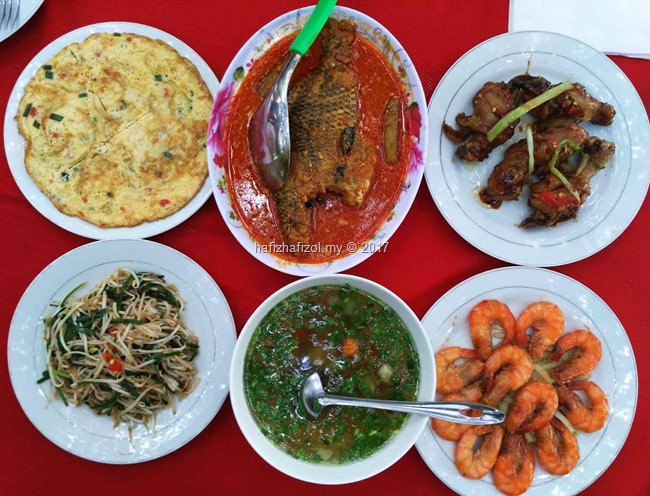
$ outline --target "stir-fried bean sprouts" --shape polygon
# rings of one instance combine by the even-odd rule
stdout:
[[[136,272],[122,267],[104,279],[85,296],[78,300],[69,295],[58,304],[54,315],[45,319],[45,338],[47,345],[47,369],[39,382],[50,379],[53,390],[67,404],[68,400],[77,405],[86,404],[97,413],[112,416],[116,427],[120,422],[149,424],[158,410],[171,407],[175,414],[174,394],[183,399],[196,387],[196,368],[193,361],[199,350],[198,338],[191,333],[180,318],[183,308],[183,302],[174,286],[165,282],[163,276],[148,272]]]

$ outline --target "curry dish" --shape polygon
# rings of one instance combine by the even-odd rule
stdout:
[[[227,185],[237,217],[259,245],[278,245],[299,247],[295,250],[276,254],[292,261],[319,263],[347,255],[346,246],[349,242],[361,244],[371,238],[388,218],[401,193],[411,158],[413,144],[408,135],[410,122],[407,96],[398,75],[388,59],[375,45],[359,34],[355,23],[330,19],[309,52],[302,58],[293,76],[289,90],[289,114],[291,138],[291,158],[287,181],[276,195],[266,188],[253,162],[250,151],[249,122],[285,62],[294,34],[281,39],[260,57],[247,71],[230,107],[223,133],[226,152],[222,158],[226,173]],[[315,245],[335,245],[343,248],[342,253],[303,249]]]
[[[25,167],[33,181],[62,213],[78,217],[101,227],[132,226],[166,217],[177,211],[189,202],[202,186],[207,175],[207,160],[205,156],[205,137],[212,98],[202,78],[192,63],[162,41],[127,33],[96,33],[82,42],[67,46],[41,67],[27,85],[16,116],[19,132],[25,139]]]
[[[358,77],[350,65],[352,40],[355,34],[355,25],[348,21],[328,23],[323,31],[322,65],[294,85],[289,96],[289,104],[291,135],[291,164],[286,183],[276,197],[281,226],[288,244],[300,242],[308,244],[311,236],[311,215],[308,202],[329,191],[339,193],[344,204],[357,207],[362,204],[372,182],[376,160],[375,151],[366,138],[357,134]]]

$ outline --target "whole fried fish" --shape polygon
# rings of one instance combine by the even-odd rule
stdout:
[[[325,26],[321,35],[323,40],[322,63],[319,67],[294,84],[289,93],[289,113],[291,140],[291,157],[287,179],[282,189],[275,195],[280,224],[287,243],[291,245],[309,244],[312,231],[312,200],[327,191],[340,194],[343,202],[348,205],[357,206],[362,204],[374,177],[376,158],[376,152],[370,143],[360,135],[357,125],[358,117],[358,78],[351,65],[351,48],[357,26],[351,22],[330,19]]]

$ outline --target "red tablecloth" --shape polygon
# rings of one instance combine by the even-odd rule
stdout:
[[[6,367],[6,339],[13,311],[25,288],[46,265],[64,253],[89,241],[59,228],[40,215],[21,194],[10,175],[4,154],[0,154],[0,167],[4,174],[0,186],[0,258],[3,267],[0,288],[0,343],[2,418],[0,425],[0,492],[7,494],[162,494],[181,492],[188,494],[453,494],[431,472],[414,449],[387,471],[366,481],[342,487],[321,487],[300,482],[285,476],[264,462],[248,445],[237,426],[228,401],[211,424],[196,439],[174,453],[152,462],[129,466],[109,466],[80,459],[51,444],[30,424],[13,395]],[[179,38],[198,52],[220,78],[235,54],[250,35],[276,16],[309,2],[289,0],[212,1],[126,0],[107,2],[84,0],[48,0],[22,30],[0,44],[0,115],[4,116],[8,96],[19,74],[35,54],[54,39],[78,27],[103,21],[130,21],[155,26]],[[650,472],[646,468],[650,429],[647,417],[650,413],[650,368],[647,289],[650,276],[650,209],[646,204],[626,231],[615,242],[591,258],[555,269],[584,283],[604,299],[622,321],[636,353],[640,387],[637,414],[626,444],[612,465],[584,494],[607,495],[622,492],[628,495],[650,495]],[[390,242],[388,250],[369,259],[349,272],[372,279],[398,293],[420,317],[445,291],[473,274],[506,265],[472,247],[456,234],[438,212],[423,181],[411,212]],[[395,35],[409,53],[420,74],[428,99],[443,74],[465,51],[488,38],[507,31],[508,1],[500,0],[486,2],[349,0],[339,2],[374,17]],[[196,260],[214,277],[228,299],[239,331],[255,308],[272,292],[296,279],[263,266],[240,247],[223,222],[212,199],[190,221],[153,239],[179,250]],[[639,91],[646,107],[650,107],[650,61],[613,57]]]

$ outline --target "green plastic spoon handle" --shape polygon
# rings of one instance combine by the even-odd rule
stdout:
[[[336,0],[319,0],[314,10],[311,14],[305,25],[300,32],[290,47],[290,52],[297,53],[303,56],[311,46],[323,27],[330,15],[336,3]]]

